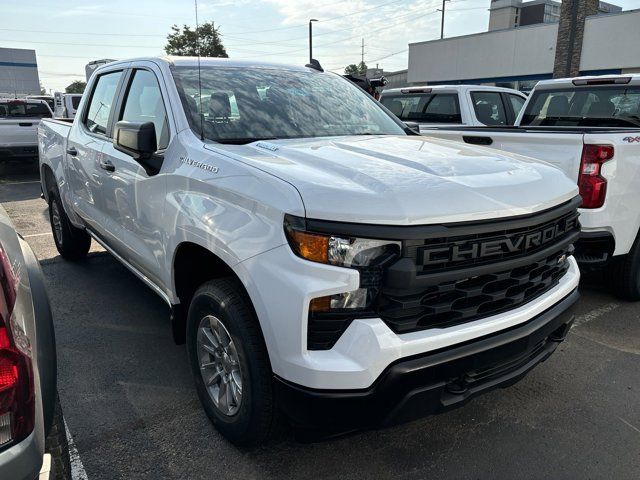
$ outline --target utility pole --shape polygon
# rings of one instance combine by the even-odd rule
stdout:
[[[361,47],[361,63],[364,64],[364,49],[365,45],[364,42],[364,38],[362,38]]]
[[[309,22],[309,62],[310,64],[313,58],[312,49],[312,22],[316,22],[319,20],[315,19],[310,19]]]
[[[451,0],[442,0],[442,7],[443,8],[435,10],[441,12],[441,34],[440,39],[444,39],[444,30],[445,12],[445,8],[446,2]]]

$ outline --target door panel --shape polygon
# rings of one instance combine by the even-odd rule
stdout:
[[[110,141],[107,135],[111,110],[115,102],[123,75],[123,70],[101,74],[92,86],[91,97],[81,122],[74,123],[67,144],[67,155],[69,170],[68,178],[72,193],[72,198],[76,211],[89,226],[100,235],[104,229],[104,217],[103,176],[99,165],[102,158],[102,150]]]
[[[115,149],[112,143],[108,143],[102,149],[102,164],[110,164],[108,169],[101,168],[99,173],[102,183],[101,190],[104,202],[101,213],[103,223],[106,227],[104,232],[105,238],[113,249],[159,286],[163,285],[160,279],[164,257],[163,240],[161,227],[164,208],[165,186],[164,176],[160,174],[149,175],[141,165],[129,155]],[[169,142],[169,130],[168,119],[157,77],[151,70],[137,69],[132,72],[128,86],[124,89],[124,99],[113,121],[154,122],[160,155]]]

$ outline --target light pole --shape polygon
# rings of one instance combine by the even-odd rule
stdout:
[[[319,20],[315,19],[310,19],[309,22],[309,62],[311,63],[313,57],[312,52],[312,22],[316,22]]]
[[[439,38],[443,39],[444,37],[444,30],[445,10],[445,2],[450,1],[452,0],[442,0],[442,9],[437,9],[437,11],[441,11],[442,12],[441,21],[441,37]]]

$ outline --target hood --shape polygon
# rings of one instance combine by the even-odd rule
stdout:
[[[419,136],[357,136],[298,140],[294,139],[256,142],[246,145],[207,145],[213,150],[217,150],[278,177],[296,187],[300,193],[308,218],[375,224],[406,225],[455,222],[496,218],[527,214],[553,207],[577,195],[577,186],[560,171],[546,164],[520,156],[482,147],[472,147],[461,143]]]

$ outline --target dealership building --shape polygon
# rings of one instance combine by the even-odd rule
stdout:
[[[40,83],[35,50],[4,48],[0,48],[0,95],[29,94],[40,94]]]
[[[443,84],[480,84],[504,86],[529,91],[539,80],[552,78],[553,74],[559,23],[560,3],[550,0],[537,0],[523,3],[516,0],[491,0],[489,32],[409,44],[409,56],[406,85]],[[629,73],[640,73],[640,10],[622,12],[618,6],[600,2],[597,15],[588,16],[584,22],[583,38],[579,69],[581,75],[591,75]]]

